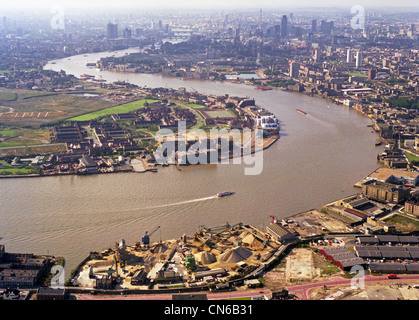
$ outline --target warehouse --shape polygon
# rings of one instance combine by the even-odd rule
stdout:
[[[381,252],[382,258],[395,260],[398,259],[411,259],[410,255],[403,246],[377,246],[377,249]]]
[[[290,231],[276,223],[270,223],[266,228],[267,232],[276,240],[279,241],[295,240],[296,239],[295,235],[290,232]]]
[[[361,245],[375,245],[379,244],[379,240],[375,237],[363,236],[365,237],[358,237],[357,239],[357,243]]]
[[[378,235],[376,236],[380,244],[395,244],[400,242],[399,239],[399,237],[395,235]]]
[[[411,259],[419,259],[419,247],[415,246],[417,247],[409,246],[405,246],[405,248],[409,253],[411,257]]]
[[[398,236],[399,239],[399,243],[406,245],[419,245],[419,237],[415,236]]]
[[[397,203],[403,202],[405,200],[410,196],[410,189],[399,185],[395,185],[387,183],[374,180],[368,180],[362,184],[362,194],[371,199],[384,202]]]
[[[378,235],[374,236],[363,236],[357,237],[357,243],[361,245],[385,245],[390,244],[413,245],[411,246],[419,245],[419,237],[415,236],[410,236],[384,235]]]
[[[359,257],[365,259],[381,259],[382,257],[380,251],[374,246],[355,246],[355,251],[358,256]]]
[[[389,246],[379,245],[375,246],[367,245],[359,245],[355,247],[355,251],[358,257],[365,259],[389,259],[393,260],[402,259],[406,259],[410,260],[419,259],[419,246],[404,246],[400,245],[396,246]]]
[[[400,263],[370,263],[369,268],[372,273],[391,274],[395,274],[406,273],[406,266]]]
[[[353,252],[349,251],[346,247],[335,247],[333,248],[329,248],[320,250],[319,253],[326,257],[330,261],[342,270],[349,271],[353,266],[358,265],[362,266],[366,264],[362,258],[356,256]]]

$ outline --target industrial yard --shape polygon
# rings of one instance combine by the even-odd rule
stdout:
[[[142,241],[130,246],[126,245],[124,239],[114,247],[100,252],[93,252],[81,268],[79,274],[73,281],[73,285],[86,288],[109,289],[137,289],[141,290],[158,289],[189,288],[203,286],[219,285],[235,279],[241,279],[268,261],[281,246],[281,242],[274,239],[268,234],[250,225],[238,224],[233,226],[225,225],[212,228],[201,226],[193,236],[184,235],[178,239],[150,243],[149,240],[154,230],[143,237]]]
[[[364,234],[338,217],[314,209],[281,219],[271,216],[272,222],[263,230],[251,225],[240,223],[232,226],[228,224],[215,227],[200,226],[194,235],[183,235],[177,239],[153,242],[149,238],[160,228],[158,227],[143,236],[140,242],[128,246],[124,240],[101,252],[92,252],[79,268],[78,273],[71,279],[73,287],[79,287],[83,292],[116,294],[115,292],[137,294],[203,291],[235,290],[262,287],[273,292],[287,288],[291,297],[306,299],[340,299],[353,298],[370,299],[375,293],[368,291],[362,293],[349,285],[354,274],[353,267],[363,267],[370,282],[388,280],[385,275],[390,273],[408,274],[409,280],[416,272],[419,237],[403,235],[391,235],[385,232],[374,236]],[[391,293],[386,289],[378,289],[384,295],[392,294],[396,297],[401,294],[399,291]],[[369,252],[373,249],[380,250],[374,256]],[[389,240],[398,246],[388,246]],[[417,278],[413,276],[413,285],[417,282]]]

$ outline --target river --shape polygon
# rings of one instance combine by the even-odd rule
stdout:
[[[26,252],[64,256],[66,260],[66,272],[72,270],[93,250],[102,250],[113,246],[123,238],[129,245],[141,240],[145,232],[161,226],[151,237],[152,241],[177,238],[185,234],[193,234],[200,225],[213,226],[243,222],[264,228],[270,221],[270,215],[285,217],[314,208],[319,208],[324,204],[357,192],[352,185],[378,167],[376,156],[383,149],[374,145],[377,135],[367,126],[371,122],[353,109],[318,98],[279,90],[259,91],[250,86],[226,82],[183,80],[156,75],[117,73],[87,68],[86,63],[95,62],[101,57],[116,53],[97,53],[67,58],[48,63],[46,69],[63,70],[76,76],[84,73],[98,75],[108,81],[125,80],[141,86],[195,89],[201,93],[236,96],[247,96],[255,99],[257,104],[268,109],[280,119],[282,137],[272,146],[263,152],[263,172],[258,175],[244,175],[244,168],[249,165],[227,164],[184,167],[180,172],[174,167],[160,168],[157,173],[125,173],[82,176],[65,176],[30,178],[0,179],[0,237],[8,252]],[[236,191],[235,195],[224,198],[214,198],[215,193],[226,190]],[[128,49],[115,54],[120,55],[136,50]],[[296,108],[306,111],[307,115],[297,113]]]

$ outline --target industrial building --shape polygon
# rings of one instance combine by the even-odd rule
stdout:
[[[402,185],[407,185],[414,186],[418,185],[419,181],[419,172],[414,172],[396,169],[393,169],[381,167],[371,173],[365,178],[368,180],[375,180],[388,183]]]
[[[354,266],[358,265],[362,266],[366,264],[366,263],[362,258],[358,257],[346,247],[333,247],[331,248],[327,248],[319,250],[319,253],[323,255],[327,259],[330,261],[342,270],[348,271]]]
[[[387,274],[415,274],[419,273],[419,264],[408,264],[396,262],[391,262],[393,263],[371,263],[369,266],[370,272],[374,273]]]
[[[287,229],[276,223],[270,223],[266,228],[267,232],[276,240],[281,242],[286,241],[291,241],[296,239],[296,236]]]
[[[379,201],[394,203],[400,203],[406,200],[410,195],[410,190],[405,187],[384,182],[371,180],[363,183],[362,186],[362,193],[367,197]]]
[[[31,254],[6,253],[4,245],[0,245],[0,288],[31,288],[38,284],[40,279],[47,268],[49,260],[42,258],[38,258]]]
[[[404,206],[404,210],[409,213],[419,216],[419,198],[416,194],[416,196],[413,196],[406,201]]]
[[[357,240],[358,245],[355,246],[355,251],[358,257],[365,259],[376,260],[380,260],[384,259],[389,260],[406,260],[410,261],[419,259],[419,236],[395,235],[377,235],[369,237],[367,236],[358,237]]]

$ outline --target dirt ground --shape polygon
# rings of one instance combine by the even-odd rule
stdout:
[[[313,234],[320,234],[324,233],[328,231],[333,232],[347,232],[347,227],[345,223],[340,220],[333,217],[318,210],[312,210],[297,214],[286,219],[290,227],[296,231],[302,236],[309,236]]]
[[[311,248],[294,248],[281,263],[277,265],[274,269],[265,274],[264,278],[265,286],[269,288],[273,288],[311,282],[326,279],[332,275],[341,275],[344,273],[320,256],[319,254],[314,252]],[[323,271],[327,269],[327,273]]]

